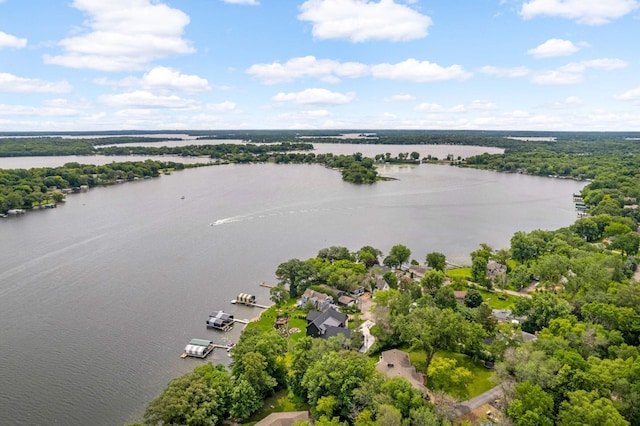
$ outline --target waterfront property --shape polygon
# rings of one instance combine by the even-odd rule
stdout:
[[[323,312],[317,311],[310,311],[307,315],[307,320],[306,335],[312,337],[327,338],[341,334],[346,338],[350,338],[351,334],[350,330],[347,327],[347,314],[339,312],[332,308],[330,308]]]
[[[223,311],[218,311],[210,314],[206,322],[208,328],[212,328],[224,331],[229,331],[233,324],[234,320],[234,316]]]
[[[193,357],[204,358],[210,354],[213,350],[215,346],[211,341],[202,339],[192,339],[189,344],[185,346],[183,357],[189,356]]]

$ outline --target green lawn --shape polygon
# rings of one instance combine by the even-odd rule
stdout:
[[[286,312],[289,316],[289,329],[297,328],[301,331],[290,335],[290,339],[295,340],[305,336],[307,322],[306,321],[306,313],[301,309],[295,308],[296,299],[291,299],[284,307],[278,310],[275,306],[273,306],[262,313],[257,321],[252,321],[247,325],[247,329],[258,328],[263,332],[274,328],[276,318]]]
[[[481,294],[483,298],[483,301],[487,303],[492,309],[513,309],[515,302],[516,296],[510,295],[506,295],[508,300],[502,300],[498,298],[501,294],[500,290],[496,290],[495,292],[490,292],[477,287],[476,288]]]
[[[467,387],[460,387],[449,389],[445,389],[446,392],[462,400],[466,400],[475,397],[496,386],[496,384],[493,380],[494,374],[492,371],[485,368],[483,363],[474,361],[467,355],[443,351],[438,351],[435,356],[436,358],[441,357],[451,358],[457,360],[457,367],[463,367],[468,369],[472,374],[472,378]],[[409,351],[410,360],[419,372],[424,372],[426,363],[426,355],[424,351],[420,350]],[[407,348],[401,348],[403,351]],[[428,383],[428,387],[431,388]]]
[[[459,267],[461,268],[457,268],[449,269],[445,270],[445,274],[450,278],[462,278],[467,280],[471,279],[471,268],[469,267]]]

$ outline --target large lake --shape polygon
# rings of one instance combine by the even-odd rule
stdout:
[[[257,285],[262,281],[274,283],[276,265],[292,258],[308,259],[325,246],[342,245],[354,251],[367,244],[386,252],[395,244],[404,244],[412,250],[412,258],[422,260],[430,251],[441,251],[454,263],[468,263],[468,255],[484,241],[495,248],[506,247],[517,230],[554,229],[571,224],[576,218],[571,195],[583,187],[582,182],[437,166],[383,167],[380,173],[399,179],[360,187],[343,182],[339,172],[316,165],[258,165],[213,166],[183,171],[153,179],[100,188],[73,195],[57,209],[30,212],[22,216],[0,219],[0,346],[0,411],[4,425],[117,425],[139,420],[146,404],[160,393],[169,380],[190,370],[203,361],[179,357],[190,338],[208,338],[222,343],[237,340],[239,328],[225,335],[205,328],[208,313],[223,308],[241,318],[253,318],[260,312],[228,303],[241,291],[256,294],[260,302],[268,303],[268,290]],[[229,363],[224,351],[212,354],[211,361]],[[13,159],[13,166],[0,166],[18,169],[21,159]],[[377,146],[375,152],[386,152],[391,148]]]

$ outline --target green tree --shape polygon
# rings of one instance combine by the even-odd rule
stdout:
[[[432,268],[437,270],[444,271],[446,264],[446,257],[444,254],[437,252],[432,252],[426,255],[426,262],[428,266]]]
[[[289,299],[289,292],[283,284],[278,284],[270,289],[270,300],[279,308],[285,304]]]
[[[486,286],[489,281],[486,276],[488,269],[488,261],[485,257],[477,256],[472,260],[471,273],[471,277],[473,281],[481,285]]]
[[[511,250],[512,258],[522,263],[527,263],[538,256],[538,248],[532,238],[522,232],[517,232],[511,239]]]
[[[464,298],[464,305],[470,308],[475,308],[481,305],[483,301],[483,297],[479,291],[471,287],[467,292]]]
[[[457,301],[453,290],[450,286],[446,286],[438,289],[434,296],[434,303],[441,309],[449,308],[450,309],[455,309],[457,305]]]
[[[330,247],[321,249],[318,253],[317,257],[324,260],[331,262],[338,260],[353,260],[353,256],[346,247],[336,246],[332,246]]]
[[[561,403],[557,421],[557,426],[575,426],[592,425],[615,426],[628,426],[629,422],[622,417],[610,399],[602,398],[598,398],[597,392],[588,392],[584,390],[579,390],[568,394],[568,400]]]
[[[427,370],[438,350],[449,350],[458,352],[469,351],[477,345],[484,333],[479,325],[470,323],[450,309],[440,309],[429,306],[416,308],[406,315],[399,317],[395,325],[402,341],[411,344],[413,348],[424,350],[426,354],[426,368]]]
[[[239,420],[247,418],[260,408],[263,404],[263,401],[251,385],[246,379],[239,379],[241,380],[236,380],[231,391],[230,400],[230,406],[229,413],[232,418]]]
[[[446,276],[445,276],[444,272],[436,270],[429,270],[423,277],[420,282],[427,293],[434,295],[438,289],[442,287],[445,281]]]
[[[317,273],[317,272],[311,263],[302,261],[298,259],[291,259],[288,261],[280,264],[276,270],[276,277],[280,280],[280,284],[288,286],[291,298],[293,298],[303,293],[306,288],[312,283],[312,279]]]
[[[516,426],[553,426],[553,422],[554,402],[552,396],[546,393],[540,386],[526,382],[515,385],[515,395],[506,411],[507,415],[514,419]]]
[[[367,268],[371,268],[375,265],[379,264],[379,258],[383,253],[379,250],[371,246],[363,246],[357,253],[356,255],[359,262],[364,263]]]
[[[615,237],[611,243],[609,244],[609,248],[613,250],[620,250],[624,256],[633,256],[637,254],[640,246],[640,236],[636,234],[627,233],[627,234],[619,235]]]
[[[550,320],[558,318],[568,317],[573,309],[567,301],[559,298],[554,293],[534,293],[531,298],[516,298],[515,302],[514,313],[520,316],[528,316],[522,325],[523,330],[533,333],[549,325]]]
[[[394,245],[390,250],[388,256],[384,259],[383,263],[387,266],[393,268],[398,268],[409,260],[411,255],[411,250],[407,247],[403,245]]]
[[[571,227],[572,230],[586,241],[591,242],[595,241],[599,238],[601,234],[597,224],[592,218],[579,218]]]
[[[472,373],[466,368],[457,366],[457,360],[445,357],[437,357],[432,361],[427,370],[428,376],[433,388],[447,390],[451,391],[453,387],[461,386],[469,382],[472,377]]]
[[[315,409],[320,398],[331,396],[335,397],[334,413],[345,418],[350,414],[352,407],[353,391],[374,374],[374,367],[367,357],[361,353],[350,351],[333,351],[325,354],[317,361],[307,369],[302,381],[302,385],[306,389],[308,402]]]
[[[493,312],[489,305],[485,303],[481,303],[475,312],[474,318],[476,322],[480,324],[485,331],[489,334],[494,334],[496,328],[498,324],[497,320],[493,314]]]
[[[144,413],[145,425],[169,425],[176,424],[192,426],[214,426],[226,416],[231,388],[229,375],[222,366],[214,367],[210,364],[206,364],[197,368],[193,371],[171,381],[159,397],[150,402]]]

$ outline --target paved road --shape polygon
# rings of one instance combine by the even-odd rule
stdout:
[[[499,385],[469,400],[461,402],[456,406],[456,410],[459,415],[463,415],[483,405],[493,401],[502,397],[502,389],[501,385]]]

